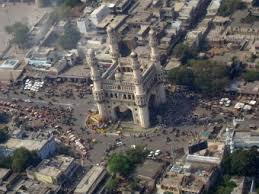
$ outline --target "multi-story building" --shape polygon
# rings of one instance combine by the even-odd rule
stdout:
[[[67,179],[68,179],[73,176],[73,175],[77,168],[77,166],[74,158],[61,155],[59,155],[49,159],[44,159],[39,165],[34,168],[28,168],[27,171],[27,176],[32,179],[34,179],[41,182],[51,184],[60,185]]]

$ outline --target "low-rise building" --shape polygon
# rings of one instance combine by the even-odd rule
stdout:
[[[96,190],[99,185],[105,178],[107,174],[105,167],[101,166],[95,166],[91,168],[82,179],[80,182],[77,186],[74,192],[76,194],[91,194],[95,193]]]
[[[20,65],[19,60],[13,59],[8,59],[4,61],[0,64],[0,69],[10,69],[14,70],[15,69]]]
[[[157,193],[162,194],[167,191],[176,194],[188,193],[197,194],[201,194],[209,190],[216,180],[220,174],[220,165],[224,155],[225,146],[224,143],[218,142],[209,142],[207,148],[199,151],[194,154],[188,154],[185,161],[181,161],[174,163],[170,169],[165,174],[161,180],[157,185]]]
[[[137,167],[136,172],[136,176],[140,181],[146,188],[147,189],[151,192],[155,187],[156,182],[158,177],[162,174],[164,168],[164,164],[162,163],[151,160],[146,160],[142,165]]]
[[[110,14],[110,9],[104,4],[103,4],[97,8],[91,13],[90,18],[93,24],[97,26],[102,20]]]
[[[259,41],[255,41],[253,45],[253,51],[254,55],[259,56]]]
[[[10,169],[0,168],[0,184],[1,184],[5,181],[8,176],[10,176],[11,172],[11,170]]]
[[[235,12],[232,16],[232,21],[231,25],[227,28],[227,30],[225,38],[228,42],[235,43],[239,43],[244,41],[245,40],[250,41],[259,40],[259,26],[257,21],[249,23],[243,20],[250,16],[248,15],[250,14],[248,10],[247,9],[245,10],[240,10]]]
[[[55,194],[59,193],[60,189],[60,186],[47,184],[42,183],[26,178],[21,177],[15,184],[10,185],[7,191],[9,192],[7,193],[13,193],[32,194],[51,194]]]
[[[6,142],[2,144],[0,144],[0,155],[4,156],[8,156],[12,155],[15,150],[19,148],[23,147],[30,151],[37,151],[38,155],[43,159],[46,158],[54,153],[56,149],[56,144],[53,136],[49,138],[39,139],[25,139],[11,138]]]
[[[210,17],[215,17],[217,14],[219,8],[221,4],[222,0],[212,0],[210,4],[207,9],[207,15],[205,16]]]
[[[34,168],[28,168],[27,171],[27,176],[32,179],[34,179],[41,182],[49,184],[61,185],[64,181],[72,177],[75,172],[77,168],[77,166],[74,158],[61,155],[59,155],[49,159],[44,159],[39,165]]]

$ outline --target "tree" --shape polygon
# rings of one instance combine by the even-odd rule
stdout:
[[[127,156],[126,156],[121,153],[115,153],[113,154],[112,154],[108,161],[108,168],[109,172],[115,175],[115,174],[119,174],[124,176],[128,175],[128,174],[132,168],[132,165],[130,161]]]
[[[186,44],[185,43],[181,43],[177,45],[176,46],[173,51],[173,53],[176,57],[180,59],[182,63],[186,63],[188,60],[193,58],[197,55],[197,51],[195,49],[191,48]]]
[[[126,155],[128,158],[129,159],[130,163],[135,165],[136,164],[142,163],[146,157],[147,153],[144,149],[144,146],[137,145],[134,150],[133,148],[126,151]]]
[[[259,80],[259,71],[253,70],[247,70],[243,75],[243,77],[246,81],[251,82],[258,80]]]
[[[170,81],[179,85],[183,85],[188,86],[192,89],[203,92],[207,94],[214,94],[217,92],[223,91],[228,84],[229,82],[229,70],[227,66],[221,65],[216,62],[211,61],[207,60],[193,60],[189,61],[188,65],[184,65],[174,69],[170,71],[168,76],[169,80]]]
[[[8,133],[8,129],[6,126],[5,128],[1,128],[0,131],[0,143],[4,143],[8,140],[9,136]]]
[[[217,62],[206,60],[192,60],[190,64],[192,68],[194,76],[194,85],[195,89],[205,93],[215,93],[223,91],[228,84],[229,83],[228,76],[229,69],[226,66],[218,64]]]
[[[82,2],[79,0],[64,0],[64,5],[68,6],[69,7],[74,7],[80,4]]]
[[[36,152],[31,152],[25,148],[22,147],[15,150],[11,160],[12,160],[12,164],[11,166],[13,170],[17,172],[21,172],[25,170],[28,167],[32,165],[36,165],[39,161],[39,160],[38,156]]]
[[[244,3],[240,0],[223,0],[219,9],[219,12],[218,12],[220,16],[225,16],[223,17],[229,16],[235,12],[236,10],[241,9],[245,7]]]
[[[180,67],[175,68],[170,71],[168,75],[168,78],[171,82],[176,84],[179,85],[193,86],[194,78],[193,71],[191,69],[184,66],[180,66]]]
[[[254,176],[256,175],[258,170],[259,170],[258,165],[259,160],[258,162],[259,153],[254,149],[250,149],[252,150],[238,150],[233,153],[232,154],[227,156],[223,161],[223,168],[226,174],[232,175],[243,176]]]
[[[70,24],[66,26],[64,30],[64,35],[60,37],[59,42],[60,46],[64,49],[68,50],[73,49],[77,47],[77,44],[80,39],[81,38],[80,33],[75,27]]]
[[[13,35],[13,40],[19,47],[23,47],[26,41],[27,33],[29,32],[29,28],[26,25],[19,22],[16,22],[15,24],[8,26],[5,27],[6,32]]]
[[[6,168],[10,169],[11,168],[11,164],[12,162],[11,157],[1,157],[0,160],[0,168]]]
[[[113,193],[115,190],[118,184],[118,180],[116,178],[110,177],[105,186],[105,188],[106,192],[111,193]]]

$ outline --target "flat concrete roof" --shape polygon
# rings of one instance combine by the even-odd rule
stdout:
[[[162,170],[163,164],[163,163],[156,162],[152,160],[147,160],[142,164],[144,165],[139,166],[136,171],[137,176],[150,178],[153,179],[155,178],[158,172]]]
[[[105,168],[102,166],[95,166],[91,168],[80,182],[77,186],[74,192],[75,193],[82,193],[86,194],[86,193],[90,194],[90,191],[95,183],[97,183],[97,179],[98,181],[99,177],[101,177],[103,173],[107,173],[105,172]]]
[[[30,151],[39,150],[43,149],[41,148],[48,142],[47,138],[46,140],[38,140],[22,139],[10,138],[6,143],[2,144],[0,144],[0,147],[4,147],[13,150],[23,147]]]
[[[43,175],[54,177],[60,176],[59,175],[60,173],[65,172],[70,165],[71,165],[74,160],[74,158],[70,157],[68,157],[60,155],[50,159],[46,159],[41,162],[34,170],[39,173]]]
[[[18,67],[19,63],[19,60],[15,59],[8,59],[6,60],[2,63],[0,65],[0,69],[16,69],[14,68]]]

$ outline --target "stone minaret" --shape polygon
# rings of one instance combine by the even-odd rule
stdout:
[[[117,37],[116,33],[113,28],[112,28],[108,26],[107,28],[108,42],[110,49],[113,61],[114,62],[118,62],[119,53],[118,40],[118,35]]]
[[[151,56],[151,61],[155,64],[158,69],[162,68],[161,67],[160,60],[160,56],[158,47],[158,43],[156,35],[156,31],[155,33],[154,29],[151,29],[149,32],[149,43],[151,51],[150,58]]]
[[[107,32],[108,38],[107,38],[110,49],[111,54],[112,58],[112,63],[117,65],[118,66],[116,71],[115,78],[117,81],[121,80],[122,76],[122,73],[119,60],[119,55],[118,38],[117,34],[114,30],[114,29],[109,26],[107,28]]]
[[[161,83],[158,88],[159,99],[155,100],[157,101],[157,104],[164,103],[166,102],[166,95],[164,85],[162,82],[164,81],[164,75],[163,68],[161,65],[160,59],[160,55],[158,45],[157,35],[153,28],[149,32],[149,43],[151,51],[151,55],[150,56],[152,64],[154,64],[156,68],[157,73],[157,77],[158,79]]]
[[[91,78],[93,82],[93,94],[95,102],[96,102],[100,117],[104,120],[107,118],[107,115],[104,100],[104,93],[102,87],[102,80],[100,72],[98,68],[97,59],[96,61],[95,53],[91,48],[88,53],[88,58],[87,60],[90,66],[91,72]]]
[[[132,52],[131,55],[131,60],[133,72],[133,77],[135,85],[135,102],[138,107],[138,116],[140,124],[140,126],[144,128],[148,128],[150,126],[149,113],[146,93],[143,86],[142,80],[142,76],[140,66],[137,55],[135,52]]]
[[[35,0],[35,6],[39,8],[43,6],[43,3],[39,0]]]

